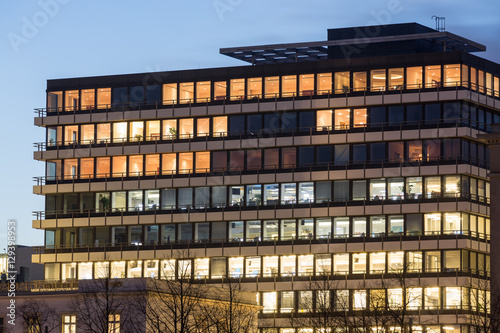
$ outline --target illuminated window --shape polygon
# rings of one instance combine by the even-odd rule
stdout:
[[[485,85],[486,89],[486,93],[491,96],[492,94],[493,96],[493,78],[491,73],[486,73],[486,81]]]
[[[142,141],[144,134],[144,122],[140,121],[135,121],[137,122],[131,122],[130,125],[129,136],[129,140],[130,142],[137,141]]]
[[[222,81],[218,82],[214,82],[214,100],[224,100],[226,99],[227,89],[227,85],[226,81]]]
[[[179,153],[179,173],[192,173],[193,169],[193,153]]]
[[[64,162],[64,173],[65,179],[76,179],[77,177],[78,164],[78,160],[76,159],[65,159]]]
[[[404,68],[392,68],[390,69],[389,70],[389,77],[388,75],[389,82],[388,87],[389,85],[389,89],[396,90],[400,90],[403,88],[404,82]]]
[[[403,306],[403,292],[402,288],[397,288],[393,289],[389,289],[387,290],[388,302],[389,308],[394,309],[401,309]]]
[[[231,80],[230,81],[230,100],[240,100],[244,98],[245,92],[245,79],[233,79]]]
[[[163,120],[163,139],[166,140],[172,140],[177,138],[177,120],[173,119],[169,119],[171,120]]]
[[[263,258],[263,276],[266,277],[274,277],[278,275],[278,256],[266,256],[264,257]]]
[[[92,279],[92,273],[93,263],[91,262],[84,263],[86,262],[82,263],[79,263],[78,266],[78,276],[80,280]]]
[[[65,145],[78,144],[79,137],[78,132],[78,126],[66,126],[64,127]]]
[[[299,255],[298,258],[298,275],[301,276],[309,276],[313,275],[314,271],[314,255]]]
[[[152,121],[147,121],[146,124],[146,141],[155,141],[160,140],[160,131],[161,125],[160,121],[156,120]]]
[[[335,125],[334,129],[339,130],[349,129],[350,127],[350,116],[351,110],[349,109],[337,109],[334,114],[335,120]]]
[[[402,251],[399,251],[395,252],[389,252],[388,255],[388,271],[391,272],[400,272],[403,270],[404,266],[404,252]]]
[[[94,265],[94,276],[96,279],[107,278],[111,275],[109,275],[110,267],[110,263],[108,262],[95,262]]]
[[[262,78],[251,78],[247,79],[247,99],[260,98],[262,94]]]
[[[204,137],[209,135],[210,129],[210,118],[198,118],[196,122],[197,124],[197,136],[200,137]]]
[[[336,274],[342,274],[344,275],[349,273],[349,254],[334,254],[333,269],[333,273]]]
[[[332,73],[319,73],[321,74],[317,74],[317,93],[318,95],[329,94],[332,92]]]
[[[119,261],[117,262],[111,262],[111,278],[125,278],[125,270],[126,262],[124,261]]]
[[[440,87],[441,85],[441,68],[440,64],[435,66],[426,66],[425,69],[425,87],[428,88],[433,88]]]
[[[177,83],[173,83],[169,84],[164,84],[163,87],[163,104],[166,105],[176,104],[177,102]]]
[[[82,158],[80,161],[80,178],[93,178],[94,174],[94,158]]]
[[[192,260],[188,259],[190,260],[178,260],[178,264],[177,277],[180,279],[186,279],[191,277],[192,275]]]
[[[378,253],[370,253],[370,274],[378,274],[385,273],[386,256],[385,252],[380,252]]]
[[[332,129],[332,119],[333,111],[331,110],[320,110],[316,112],[316,122],[317,130],[320,131],[327,131]]]
[[[440,272],[441,268],[441,252],[439,251],[426,251],[425,254],[425,271],[433,273]]]
[[[192,82],[187,82],[185,83],[180,83],[179,86],[179,103],[182,104],[190,103],[194,101],[194,83]]]
[[[439,234],[441,231],[441,214],[439,213],[435,213],[431,214],[425,214],[424,217],[424,229],[426,234],[429,235]]]
[[[326,275],[330,275],[332,271],[332,258],[331,254],[317,254],[315,257],[315,264],[316,274],[317,276]],[[299,269],[300,267],[300,262],[299,264]]]
[[[82,125],[81,128],[81,144],[92,144],[94,141],[95,130],[94,125]]]
[[[142,260],[131,260],[133,261],[128,261],[127,270],[127,278],[141,278],[142,276]]]
[[[367,303],[367,294],[366,290],[354,290],[353,299],[353,308],[356,310],[366,309]]]
[[[160,265],[160,275],[162,279],[171,279],[175,278],[176,263],[176,259],[167,259],[165,260],[161,260]],[[175,235],[174,233],[174,238],[171,238],[171,240],[175,240]]]
[[[100,109],[109,109],[111,105],[111,88],[99,88],[101,89],[97,89],[97,108]]]
[[[139,176],[143,174],[143,155],[137,155],[133,156],[129,156],[129,176],[133,177],[134,176]]]
[[[299,92],[300,96],[310,96],[314,95],[314,74],[308,74],[304,75],[300,75],[299,78]]]
[[[66,106],[65,110],[68,111],[75,111],[78,109],[79,105],[79,92],[78,90],[75,90],[71,91],[66,91],[65,94],[65,106]]]
[[[460,194],[460,176],[445,176],[444,179],[444,189],[445,191],[444,196],[447,197],[458,197]]]
[[[281,256],[281,261],[280,259],[281,265],[281,276],[294,276],[296,273],[296,257],[295,255],[292,255],[288,256]]]
[[[282,220],[281,223],[281,240],[288,240],[295,239],[296,237],[296,220]]]
[[[354,109],[353,112],[353,126],[356,127],[366,127],[367,121],[367,109],[365,108],[363,109]]]
[[[349,310],[350,306],[349,290],[336,290],[335,293],[335,309],[341,311]]]
[[[146,163],[145,174],[148,176],[152,176],[161,174],[160,173],[160,161],[159,154],[156,154],[152,155],[146,155]]]
[[[70,280],[75,280],[77,276],[77,264],[75,263],[62,263],[61,276],[61,277],[63,281]]]
[[[412,287],[407,289],[407,293],[406,297],[407,297],[406,301],[408,309],[413,310],[421,309],[423,301],[422,288],[416,287]]]
[[[381,69],[377,70],[371,70],[371,90],[374,91],[384,91],[386,88],[386,70],[384,69]]]
[[[196,152],[196,168],[195,172],[198,173],[206,173],[210,172],[210,152]]]
[[[197,103],[201,103],[210,102],[211,96],[211,82],[209,81],[206,81],[202,82],[197,82],[196,87],[196,101]]]
[[[260,276],[261,272],[261,258],[259,257],[246,257],[245,260],[245,269],[246,269],[245,273],[245,277],[256,277]]]
[[[209,259],[207,258],[204,258],[200,259],[195,259],[194,262],[194,275],[196,279],[201,279],[208,278],[209,276]]]
[[[480,70],[478,70],[478,86],[480,94],[485,92],[485,82],[484,71]]]
[[[494,77],[494,96],[496,97],[500,97],[500,78],[498,77]]]
[[[366,253],[356,253],[352,255],[353,265],[353,274],[362,274],[366,273],[367,255]]]
[[[388,198],[392,200],[402,200],[404,197],[404,178],[398,178],[400,177],[396,178],[388,178],[387,184]]]
[[[82,110],[89,110],[94,108],[95,102],[95,93],[94,89],[88,89],[86,90],[82,90],[80,91],[81,97],[81,106]]]
[[[458,287],[445,287],[445,302],[444,307],[447,309],[460,309],[461,307],[461,303],[463,295],[462,294],[462,288]]]
[[[367,86],[367,73],[365,72],[354,72],[353,75],[353,91],[362,91],[366,90]]]
[[[422,272],[422,270],[423,256],[421,251],[409,251],[411,252],[407,252],[406,264],[409,272]]]
[[[275,292],[263,292],[262,295],[262,302],[263,310],[261,310],[265,313],[272,313],[276,311],[277,309],[277,293]]]
[[[231,257],[233,258],[228,258],[228,268],[229,276],[234,278],[238,278],[243,276],[244,258],[242,257]]]
[[[144,277],[153,278],[158,278],[159,261],[157,260],[147,260],[145,261],[144,262]]]
[[[63,333],[76,333],[76,315],[63,315]]]
[[[297,76],[293,75],[288,75],[290,76],[282,76],[282,80],[281,95],[283,97],[292,97],[296,95],[297,89]]]
[[[125,156],[113,156],[112,159],[112,176],[115,177],[122,177],[126,176],[127,168],[127,157]]]
[[[192,138],[194,135],[194,119],[192,118],[183,118],[185,119],[180,119],[179,124],[179,138],[181,139],[185,139]]]
[[[334,220],[334,232],[335,238],[344,238],[349,236],[349,225],[350,225],[348,217],[335,217]],[[365,233],[366,231],[366,226],[364,226],[363,231],[362,229],[360,233]],[[356,230],[353,234],[357,234]]]
[[[265,88],[265,98],[275,98],[279,97],[279,76],[274,76],[276,77],[266,77],[264,82]]]
[[[453,87],[458,86],[460,85],[461,77],[461,65],[459,64],[454,64],[452,65],[445,65],[444,68],[444,86],[447,87]]]
[[[425,298],[424,299],[424,303],[425,309],[439,309],[440,307],[440,288],[438,287],[431,287],[429,288],[425,288],[424,291]]]
[[[113,143],[118,143],[125,142],[127,139],[127,123],[125,122],[120,122],[118,123],[114,123],[113,126]]]
[[[427,177],[425,178],[426,196],[428,198],[436,198],[440,196],[441,196],[441,177]]]
[[[111,124],[107,123],[105,124],[97,124],[97,143],[102,144],[109,142],[110,142],[111,136]]]
[[[417,89],[422,88],[423,84],[423,71],[422,67],[409,67],[407,68],[406,77],[406,89]]]
[[[338,94],[346,93],[350,92],[350,72],[336,72],[334,76],[335,80],[335,93]]]
[[[177,169],[176,164],[177,164],[177,160],[176,153],[171,153],[169,154],[162,154],[162,174],[170,175],[171,174],[175,174]]]
[[[477,72],[478,72],[476,68],[472,67],[470,67],[470,80],[471,88],[476,91],[478,90]]]
[[[108,326],[108,333],[120,333],[121,329],[120,328],[120,315],[118,314],[111,314],[109,315]]]

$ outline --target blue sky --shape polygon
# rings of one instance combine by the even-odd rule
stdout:
[[[0,4],[0,92],[2,115],[0,138],[3,157],[0,166],[0,251],[5,248],[7,221],[15,218],[18,222],[18,244],[42,245],[44,233],[31,229],[32,211],[43,210],[43,199],[32,194],[33,177],[42,176],[44,172],[43,163],[33,161],[33,143],[43,141],[44,131],[33,126],[34,108],[45,107],[46,79],[73,77],[241,65],[238,61],[219,54],[219,48],[226,47],[289,42],[326,40],[326,29],[373,24],[415,22],[434,27],[433,15],[446,17],[446,30],[486,45],[489,51],[478,55],[500,63],[500,44],[498,40],[500,29],[500,2],[489,0],[466,1],[462,0],[356,0],[352,1],[324,0],[194,0],[190,1],[158,0],[133,1],[125,0],[79,0],[3,0]]]

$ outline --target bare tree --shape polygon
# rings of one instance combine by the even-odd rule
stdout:
[[[29,328],[31,333],[57,332],[60,326],[60,318],[56,310],[48,305],[46,301],[38,299],[33,299],[29,298],[24,300],[21,306],[18,307],[17,314],[22,320],[25,326]]]
[[[167,261],[166,265],[171,265],[174,267],[162,267],[162,280],[147,280],[145,286],[145,297],[141,298],[140,310],[145,317],[148,332],[157,333],[193,333],[198,332],[201,324],[200,315],[200,304],[207,296],[207,290],[203,285],[193,283],[193,278],[191,274],[191,266],[187,260],[177,266],[177,276],[173,276],[167,272],[175,272],[175,261]],[[184,258],[183,253],[176,257]]]
[[[479,333],[491,333],[500,331],[500,291],[490,280],[482,279],[476,279],[470,278],[468,287],[469,293],[468,298],[468,302],[470,306],[470,313],[466,317],[472,328]]]
[[[257,319],[259,308],[255,305],[249,305],[256,300],[249,299],[255,294],[247,293],[243,290],[242,284],[234,279],[227,279],[222,282],[221,288],[211,288],[206,301],[201,303],[201,317],[206,324],[206,328],[213,332],[222,333],[252,333],[257,332]]]
[[[140,319],[132,305],[132,298],[136,299],[143,296],[131,291],[131,287],[124,287],[124,280],[106,278],[80,281],[80,285],[79,290],[72,299],[70,308],[78,315],[78,327],[81,332],[89,333],[132,332],[145,332],[145,327],[143,327],[144,321]]]

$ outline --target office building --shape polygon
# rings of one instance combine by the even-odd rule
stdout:
[[[46,140],[36,145],[35,158],[46,164],[46,175],[36,178],[34,193],[45,196],[45,210],[37,213],[32,227],[45,230],[45,243],[32,260],[45,265],[45,281],[146,277],[168,279],[185,278],[184,271],[196,283],[218,284],[225,277],[242,283],[247,291],[255,292],[262,309],[259,322],[262,332],[299,333],[336,329],[338,323],[321,327],[308,318],[328,313],[330,318],[343,317],[351,331],[356,326],[384,327],[391,332],[399,332],[401,325],[416,332],[470,332],[475,318],[488,309],[486,288],[490,278],[489,151],[476,135],[489,133],[492,124],[500,123],[500,65],[472,54],[486,50],[485,46],[456,35],[414,23],[329,30],[327,41],[220,49],[222,54],[245,61],[245,66],[49,80],[47,84],[47,107],[36,111],[35,125],[46,128]],[[385,321],[374,323],[376,303],[383,303]]]

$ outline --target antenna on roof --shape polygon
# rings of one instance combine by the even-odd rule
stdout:
[[[432,16],[431,19],[434,19],[436,23],[436,30],[440,32],[445,31],[445,17],[442,17]]]

